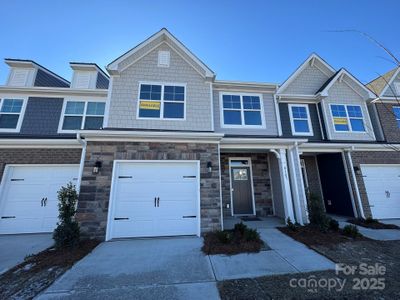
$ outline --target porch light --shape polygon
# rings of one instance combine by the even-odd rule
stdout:
[[[96,161],[93,168],[92,173],[94,174],[98,174],[100,169],[101,169],[102,165],[102,162],[100,161]]]
[[[209,173],[213,172],[212,171],[212,164],[210,160],[208,163],[207,161],[207,168]]]

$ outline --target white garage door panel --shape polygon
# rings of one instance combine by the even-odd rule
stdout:
[[[361,166],[364,182],[373,217],[378,219],[393,218],[400,218],[400,165],[375,166],[371,165],[365,165]]]
[[[0,202],[0,233],[10,234],[23,233],[49,232],[53,231],[58,220],[58,204],[57,193],[60,188],[70,182],[76,183],[78,174],[78,166],[63,165],[51,166],[22,165],[20,166],[8,166],[7,172],[4,174],[3,187]],[[42,199],[47,198],[46,205],[42,205]]]
[[[177,161],[171,162],[162,161],[158,162],[120,162],[116,164],[116,168],[112,203],[113,207],[110,213],[109,238],[132,237],[169,236],[176,235],[194,235],[198,233],[198,195],[199,183],[197,162]],[[155,198],[160,200],[155,204]]]

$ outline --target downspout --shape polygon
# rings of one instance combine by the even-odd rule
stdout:
[[[76,186],[78,193],[79,193],[81,185],[83,173],[85,159],[86,153],[87,144],[86,140],[82,139],[82,138],[80,133],[77,133],[77,141],[82,145],[82,149],[80,162],[78,178],[77,183],[77,188]]]
[[[351,151],[355,150],[353,145],[350,150],[346,151],[347,158],[349,162],[349,165],[353,183],[356,194],[357,201],[359,209],[359,212],[362,218],[365,219],[364,211],[363,208],[362,204],[359,190],[356,178],[354,171],[354,168],[351,156]]]

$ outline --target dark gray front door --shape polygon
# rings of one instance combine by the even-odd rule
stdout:
[[[254,215],[253,208],[252,190],[251,183],[251,175],[250,168],[244,166],[242,167],[231,167],[232,194],[233,208],[233,214],[238,215]]]

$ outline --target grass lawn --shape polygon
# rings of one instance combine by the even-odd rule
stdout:
[[[0,299],[32,299],[42,291],[48,287],[61,275],[66,271],[75,263],[92,251],[100,242],[93,240],[87,240],[81,242],[80,246],[72,250],[49,248],[35,255],[29,256],[25,258],[24,262],[16,266],[0,276]]]

